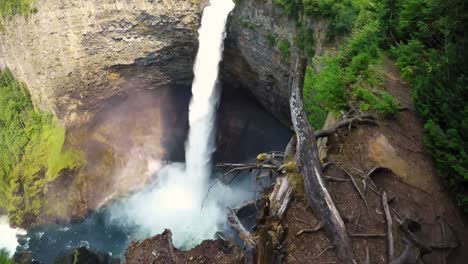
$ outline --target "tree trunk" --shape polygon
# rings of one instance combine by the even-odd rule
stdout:
[[[306,64],[304,60],[298,59],[296,63],[296,69],[290,81],[291,91],[291,95],[290,104],[292,119],[297,138],[296,161],[296,165],[304,180],[305,195],[309,205],[323,224],[327,235],[333,246],[340,263],[354,263],[351,244],[343,221],[324,183],[321,164],[319,157],[317,144],[313,129],[307,121],[307,117],[304,110],[302,98],[302,89],[303,85],[305,68]]]

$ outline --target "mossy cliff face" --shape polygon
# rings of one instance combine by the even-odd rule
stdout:
[[[4,20],[4,30],[0,34],[0,67],[9,67],[17,78],[25,82],[30,89],[32,100],[40,109],[52,112],[67,125],[80,124],[89,120],[108,98],[140,88],[155,88],[172,83],[191,81],[192,75],[192,68],[197,46],[197,31],[199,27],[201,8],[200,1],[188,0],[160,0],[137,0],[133,1],[117,0],[99,0],[87,1],[65,0],[43,0],[34,2],[34,7],[38,11],[26,17],[18,16]]]
[[[247,88],[265,108],[284,124],[290,125],[290,115],[289,106],[290,88],[288,87],[290,74],[294,71],[295,62],[298,54],[305,55],[304,51],[299,48],[298,41],[299,29],[297,19],[290,17],[277,5],[271,0],[239,0],[229,20],[222,71],[223,80],[230,83],[230,85]],[[326,30],[326,24],[319,20],[315,21],[303,19],[303,27],[308,29],[311,38],[316,38],[315,44],[308,44],[314,46],[315,51],[320,52],[323,34]]]

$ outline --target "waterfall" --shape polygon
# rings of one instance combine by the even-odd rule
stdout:
[[[115,222],[137,228],[141,233],[139,238],[158,234],[168,227],[173,233],[173,242],[176,247],[183,248],[189,248],[195,246],[203,240],[212,238],[216,232],[224,229],[226,222],[225,208],[242,202],[250,198],[252,194],[241,189],[234,191],[226,186],[219,184],[212,188],[205,202],[204,198],[207,193],[212,173],[211,156],[215,149],[214,142],[214,133],[215,113],[217,108],[219,96],[216,88],[219,68],[222,56],[226,22],[229,14],[234,7],[232,0],[211,0],[211,4],[204,9],[201,28],[199,30],[199,48],[194,69],[195,76],[192,87],[192,98],[189,111],[189,133],[186,145],[186,164],[173,163],[162,168],[157,174],[157,181],[155,185],[141,192],[137,193],[122,203],[115,205],[111,209],[112,218]]]
[[[17,235],[25,235],[26,233],[24,230],[20,229],[10,228],[7,216],[0,216],[0,249],[6,249],[8,253],[12,255],[16,251],[16,247],[19,245],[17,239]]]
[[[211,0],[211,5],[206,7],[203,14],[201,27],[199,31],[199,48],[194,69],[194,79],[192,87],[192,98],[189,111],[189,121],[190,129],[186,149],[186,167],[188,179],[192,184],[193,188],[204,192],[208,180],[212,169],[210,165],[211,156],[214,150],[213,136],[215,113],[219,97],[216,91],[216,84],[218,76],[219,64],[222,59],[223,44],[225,36],[225,28],[228,15],[234,7],[232,0]]]

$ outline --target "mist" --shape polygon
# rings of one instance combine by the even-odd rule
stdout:
[[[233,206],[251,198],[253,194],[241,188],[235,190],[221,184],[217,184],[208,192],[213,174],[212,161],[212,155],[215,150],[214,140],[216,112],[219,102],[219,88],[217,84],[219,65],[222,59],[223,43],[225,36],[225,27],[228,15],[234,7],[232,0],[212,0],[210,5],[204,9],[201,27],[199,31],[199,40],[200,44],[194,69],[195,76],[192,87],[192,98],[189,109],[189,132],[186,144],[185,163],[173,163],[162,167],[159,171],[155,171],[155,180],[150,186],[126,199],[112,205],[110,209],[112,222],[127,226],[137,227],[137,238],[142,238],[160,233],[168,227],[173,233],[173,242],[176,247],[183,248],[190,248],[198,244],[203,240],[213,238],[216,232],[225,229],[226,217],[225,208]]]
[[[16,250],[17,246],[19,245],[17,239],[17,235],[25,235],[26,233],[27,232],[21,229],[12,228],[9,226],[8,217],[6,216],[0,216],[0,249],[6,249],[8,253],[12,255]]]

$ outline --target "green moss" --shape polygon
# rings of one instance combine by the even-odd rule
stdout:
[[[22,15],[27,15],[31,13],[36,11],[34,7],[32,6],[35,0],[1,0],[0,3],[0,15],[3,17],[7,16],[11,16],[19,14]]]
[[[79,256],[79,250],[77,249],[75,249],[73,255],[74,261],[73,259],[73,264],[78,264]]]
[[[281,54],[281,56],[283,60],[287,60],[289,58],[290,54],[290,44],[288,40],[284,39],[282,39],[278,44],[278,48]]]
[[[315,42],[313,30],[305,28],[304,26],[300,25],[298,28],[298,33],[295,39],[295,45],[301,50],[305,52],[308,57],[313,57],[315,54]]]
[[[249,20],[245,19],[238,19],[238,23],[245,28],[253,30],[257,30],[256,29],[257,26]]]
[[[276,37],[273,33],[269,32],[266,37],[267,38],[267,42],[270,47],[275,47],[276,45]]]
[[[0,32],[4,30],[4,25],[3,21],[5,18],[17,15],[22,15],[26,16],[37,11],[37,10],[34,6],[33,8],[33,4],[35,0],[0,0]]]
[[[40,214],[47,202],[44,197],[47,190],[47,184],[57,179],[65,171],[73,171],[79,169],[84,163],[84,159],[81,153],[76,150],[65,147],[65,129],[48,113],[35,111],[26,88],[26,87],[15,79],[9,70],[0,72],[0,194],[0,207],[7,208],[11,222],[17,225],[34,220]]]

